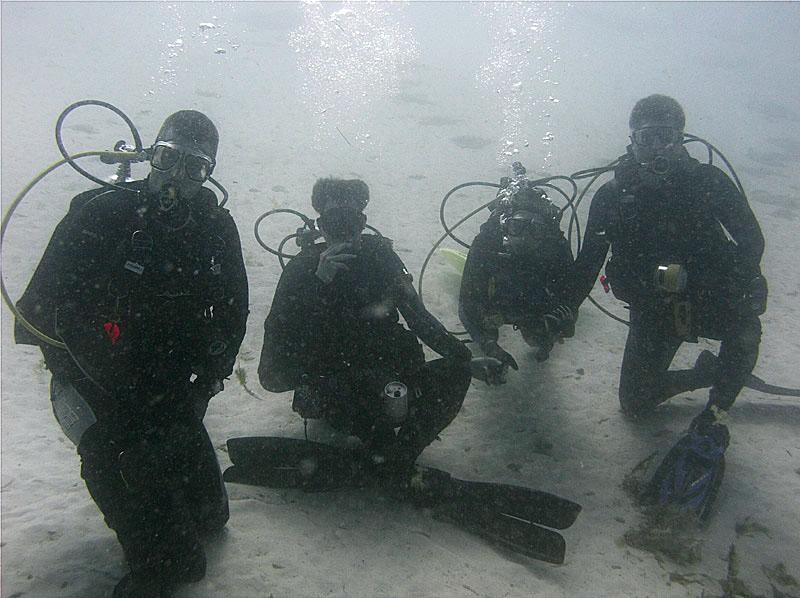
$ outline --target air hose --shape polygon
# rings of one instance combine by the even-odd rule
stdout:
[[[128,127],[134,139],[135,145],[131,152],[138,158],[132,161],[144,161],[147,157],[138,131],[129,117],[119,109],[111,104],[103,101],[90,99],[76,102],[64,109],[57,119],[55,130],[55,138],[58,149],[64,159],[73,169],[86,178],[104,187],[120,190],[129,191],[125,187],[96,177],[78,165],[67,151],[64,145],[61,131],[66,117],[76,109],[83,106],[96,105],[110,110],[122,118]]]

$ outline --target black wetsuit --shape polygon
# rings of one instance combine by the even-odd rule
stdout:
[[[534,329],[545,314],[559,305],[565,279],[569,274],[574,259],[567,240],[563,237],[544,243],[538,253],[522,257],[514,256],[504,251],[502,242],[503,232],[499,219],[493,215],[481,228],[471,245],[466,261],[462,278],[459,301],[459,317],[474,341],[479,344],[497,340],[499,324],[512,324],[522,329],[524,335],[529,328]]]
[[[760,261],[765,246],[761,230],[747,202],[729,178],[720,169],[689,158],[683,170],[657,186],[643,181],[638,167],[629,154],[617,167],[614,179],[601,187],[592,200],[583,246],[576,260],[571,292],[573,305],[578,305],[588,296],[610,246],[613,254],[605,270],[616,297],[630,304],[630,328],[623,359],[619,390],[620,403],[625,411],[634,415],[650,409],[675,394],[711,385],[709,404],[729,410],[756,363],[761,332],[758,310],[753,309],[746,298],[749,284],[760,275]],[[717,370],[667,371],[681,342],[699,337],[722,340]],[[658,265],[679,264],[688,274],[686,289],[673,296],[658,289],[654,277]],[[690,322],[677,326],[675,315],[676,304],[688,305]]]
[[[385,421],[380,396],[386,382],[397,380],[407,385],[409,404],[408,416],[389,449],[400,462],[412,462],[457,415],[469,385],[471,352],[445,329],[423,306],[411,283],[411,278],[388,239],[364,234],[357,258],[347,263],[348,270],[339,272],[330,284],[323,283],[315,274],[324,243],[307,248],[289,262],[282,274],[265,325],[264,341],[259,368],[260,382],[268,391],[279,392],[295,389],[295,409],[303,414],[298,393],[312,393],[322,400],[320,415],[338,429],[357,436],[367,443],[384,444],[393,426]],[[445,358],[426,363],[418,337]],[[399,310],[411,330],[399,324]]]
[[[26,291],[17,305],[22,315],[40,331],[67,344],[67,351],[42,342],[17,323],[17,342],[40,345],[53,376],[52,396],[55,413],[67,433],[75,417],[75,403],[65,413],[62,399],[78,396],[96,421],[75,439],[82,462],[82,475],[91,494],[121,542],[133,573],[180,581],[202,577],[206,564],[198,535],[224,526],[228,518],[227,498],[214,451],[197,409],[209,398],[207,383],[230,376],[244,334],[248,309],[248,289],[237,228],[227,210],[218,207],[213,193],[204,187],[191,203],[165,218],[146,193],[146,180],[127,184],[131,191],[95,189],[74,197],[67,215],[58,225]]]

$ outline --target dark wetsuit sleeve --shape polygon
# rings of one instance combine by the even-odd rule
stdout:
[[[498,328],[486,323],[484,316],[489,300],[489,287],[491,283],[491,270],[489,241],[485,231],[481,231],[474,239],[466,259],[462,277],[459,299],[459,317],[473,341],[481,346],[488,342],[497,341],[498,337]]]
[[[87,201],[103,190],[99,189],[83,193],[73,198],[69,211],[56,227],[43,255],[23,295],[16,305],[23,317],[38,330],[52,338],[56,338],[55,325],[55,316],[57,308],[72,297],[79,294],[87,282],[86,271],[96,260],[90,259],[96,240],[98,244],[102,240],[91,232],[81,209]],[[42,345],[42,341],[25,329],[20,323],[15,323],[15,339],[17,343],[25,344]]]
[[[448,333],[446,329],[425,307],[413,286],[410,279],[402,279],[397,281],[398,295],[398,309],[405,319],[412,332],[429,347],[444,357],[448,357],[466,361],[472,357],[471,351],[455,337]]]
[[[711,182],[713,186],[711,196],[713,214],[730,234],[737,246],[737,258],[738,264],[745,276],[754,275],[760,272],[760,262],[764,251],[765,241],[759,225],[745,197],[741,195],[731,179],[719,169],[713,166],[706,166],[710,174]]]
[[[321,284],[313,285],[304,267],[303,258],[294,258],[283,271],[275,292],[270,311],[264,323],[264,337],[258,372],[261,385],[270,392],[284,392],[295,388],[300,385],[305,366],[309,330],[313,328],[312,316],[307,305],[308,300],[317,297]]]
[[[593,198],[581,249],[571,269],[571,275],[565,285],[564,294],[565,302],[575,311],[591,292],[599,272],[602,267],[610,245],[610,240],[608,236],[608,207],[612,196],[615,192],[610,182],[600,188]]]
[[[63,295],[64,287],[60,274],[69,268],[67,252],[69,247],[69,240],[73,234],[74,224],[68,214],[57,226],[26,290],[16,306],[22,316],[39,331],[51,337],[55,337],[55,312]],[[15,339],[17,343],[39,345],[43,342],[26,329],[17,321],[15,325]]]
[[[219,379],[226,378],[232,374],[236,358],[245,334],[249,300],[248,283],[242,253],[241,243],[236,225],[232,218],[226,214],[224,235],[225,247],[222,260],[223,284],[224,292],[220,300],[215,301],[213,315],[215,335],[219,336],[218,340],[224,341],[224,351],[211,359],[211,376]]]
[[[466,346],[448,332],[444,326],[427,310],[413,286],[411,277],[400,259],[394,252],[390,250],[390,270],[393,274],[394,293],[398,308],[412,332],[429,347],[442,356],[466,361],[472,357],[471,352]]]

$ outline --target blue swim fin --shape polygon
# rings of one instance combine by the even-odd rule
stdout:
[[[679,511],[693,513],[701,521],[705,521],[710,514],[724,475],[725,463],[724,454],[729,442],[729,432],[723,424],[716,423],[701,430],[694,426],[675,444],[659,466],[647,487],[643,498],[646,503],[675,508]]]

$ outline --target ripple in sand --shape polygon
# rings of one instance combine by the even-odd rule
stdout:
[[[450,141],[462,149],[481,149],[491,144],[492,140],[476,136],[468,135],[464,135],[451,138]]]
[[[423,118],[418,121],[419,125],[424,126],[448,126],[460,124],[463,122],[461,119],[456,119],[448,117],[438,116],[432,116],[434,117]]]
[[[100,132],[93,126],[88,124],[77,124],[75,125],[71,125],[65,128],[75,131],[91,135],[95,135]]]
[[[431,106],[435,105],[435,103],[422,94],[416,94],[402,92],[394,96],[393,101],[419,105]]]
[[[800,114],[791,108],[783,104],[773,101],[758,100],[749,103],[747,107],[748,109],[761,115],[770,120],[789,121],[796,121],[800,120]]]

